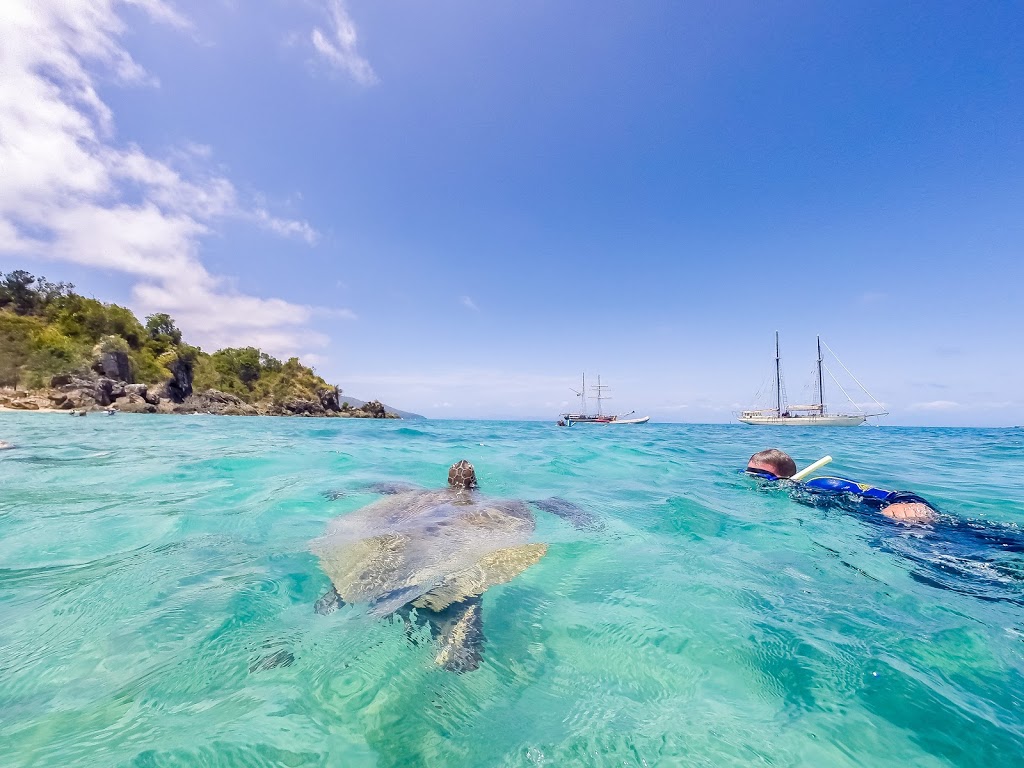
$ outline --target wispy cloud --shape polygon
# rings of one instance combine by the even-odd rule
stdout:
[[[474,311],[479,311],[479,308],[473,300],[468,296],[462,296],[460,299],[460,303],[467,308]]]
[[[311,35],[312,44],[321,57],[336,69],[347,73],[358,83],[367,86],[375,84],[378,80],[377,76],[368,61],[360,55],[357,49],[357,30],[342,0],[328,0],[328,12],[330,24],[326,32],[318,27],[314,29]]]
[[[272,215],[263,208],[258,208],[253,213],[256,222],[262,227],[274,233],[284,237],[296,237],[305,241],[310,245],[315,245],[319,238],[319,233],[306,222],[280,218]]]
[[[932,401],[915,403],[909,406],[909,410],[942,411],[953,410],[961,407],[958,402],[947,400],[936,400]]]
[[[255,344],[277,354],[289,354],[327,339],[304,328],[315,309],[278,299],[249,296],[235,291],[227,279],[209,273],[200,259],[200,243],[219,219],[244,219],[277,234],[314,242],[317,234],[308,223],[275,217],[263,207],[244,204],[230,181],[209,170],[212,150],[199,144],[187,144],[169,158],[157,159],[136,146],[115,143],[113,112],[97,93],[96,77],[111,77],[122,83],[156,85],[119,43],[126,29],[115,0],[5,0],[0,7],[0,69],[4,81],[0,91],[0,254],[22,258],[57,259],[126,273],[138,279],[133,291],[136,308],[142,312],[165,311],[174,314],[180,325],[204,346]],[[191,26],[187,19],[162,0],[124,0],[141,8],[155,21],[183,29]]]

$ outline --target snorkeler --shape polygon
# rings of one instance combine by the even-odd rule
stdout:
[[[875,540],[879,546],[914,563],[910,576],[921,583],[986,600],[1024,605],[1024,532],[1015,525],[979,520],[967,520],[940,514],[932,504],[918,495],[904,491],[890,491],[838,477],[818,477],[802,482],[803,476],[831,460],[829,456],[798,473],[792,458],[777,448],[753,454],[748,462],[746,473],[787,489],[792,499],[802,504],[822,508],[837,508],[889,529],[889,534]],[[899,532],[885,523],[889,520],[907,524],[929,524],[937,535],[922,536],[909,531]]]
[[[817,477],[800,484],[799,489],[814,495],[840,496],[847,495],[854,497],[859,502],[874,508],[887,518],[906,523],[928,523],[936,521],[937,512],[931,504],[918,495],[904,491],[890,491],[838,477]],[[778,449],[768,449],[752,455],[745,471],[750,474],[770,481],[788,479],[797,474],[796,464],[789,455]]]

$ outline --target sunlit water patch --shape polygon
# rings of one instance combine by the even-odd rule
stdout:
[[[0,758],[4,765],[187,766],[855,765],[988,766],[1024,763],[1024,554],[1012,548],[1024,523],[1024,433],[1018,431],[913,429],[777,430],[732,426],[556,427],[550,424],[131,416],[69,420],[65,415],[1,414],[0,438],[18,446],[0,455]],[[385,480],[439,487],[450,462],[471,459],[486,494],[529,500],[559,497],[591,512],[601,524],[580,529],[537,509],[534,539],[551,545],[540,563],[483,596],[484,656],[479,669],[460,675],[438,669],[429,630],[373,616],[364,604],[318,616],[312,605],[331,586],[308,547],[330,520],[374,501],[366,486]],[[836,510],[797,505],[784,493],[761,488],[738,472],[750,453],[777,442],[804,464],[830,452],[838,470],[886,487],[912,489],[934,501],[948,518],[936,528],[914,531]]]

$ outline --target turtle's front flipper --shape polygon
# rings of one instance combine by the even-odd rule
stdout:
[[[331,589],[318,599],[314,605],[314,609],[317,614],[324,615],[332,613],[344,604],[333,585]]]
[[[557,497],[530,502],[536,507],[564,519],[580,530],[600,530],[605,527],[600,520],[590,513],[573,503]]]
[[[446,670],[461,673],[476,670],[482,659],[484,636],[482,630],[482,602],[478,596],[459,603],[453,604],[440,613],[428,613],[427,615],[440,647],[434,662]]]

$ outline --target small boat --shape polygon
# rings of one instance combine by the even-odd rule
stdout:
[[[643,417],[628,419],[620,417],[616,417],[607,423],[611,424],[640,424],[647,423],[650,419],[649,415]]]
[[[585,372],[581,391],[572,390],[581,400],[582,410],[577,413],[566,413],[561,415],[557,423],[560,426],[571,426],[575,424],[641,424],[649,422],[650,416],[631,418],[627,417],[634,415],[635,410],[625,414],[611,415],[603,414],[602,402],[609,399],[604,392],[609,389],[608,385],[602,385],[598,375],[598,384],[591,387],[596,392],[597,406],[597,414],[587,414]]]
[[[817,379],[816,383],[817,403],[802,405],[791,405],[786,402],[786,395],[781,372],[781,359],[779,349],[779,335],[776,331],[776,348],[774,390],[775,407],[743,410],[738,417],[739,422],[754,425],[819,426],[856,426],[862,424],[870,417],[888,415],[879,402],[850,374],[859,387],[882,409],[876,413],[866,413],[843,391],[859,413],[843,414],[828,414],[824,398],[823,381],[823,370],[828,370],[823,365],[820,335],[817,339]],[[826,346],[845,371],[850,372],[826,343]],[[830,376],[835,378],[829,370]]]

